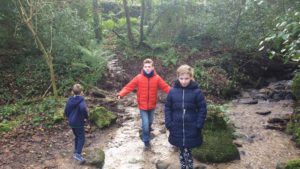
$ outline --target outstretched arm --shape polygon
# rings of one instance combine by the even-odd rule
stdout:
[[[138,78],[137,76],[133,79],[127,84],[122,89],[118,94],[118,99],[120,95],[121,98],[122,97],[133,91],[137,86],[138,82]]]

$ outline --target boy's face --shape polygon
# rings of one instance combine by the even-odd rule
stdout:
[[[154,66],[153,65],[149,63],[145,63],[143,67],[143,69],[146,73],[150,73],[153,69],[154,71]]]
[[[185,73],[186,74],[182,74],[178,76],[178,79],[182,87],[187,87],[190,83],[190,82],[192,79],[190,75]]]

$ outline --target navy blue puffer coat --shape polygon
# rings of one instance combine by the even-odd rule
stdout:
[[[195,81],[191,81],[187,87],[182,87],[179,81],[177,80],[174,85],[167,97],[167,101],[165,105],[165,123],[166,127],[170,132],[169,138],[169,142],[173,145],[179,147],[192,148],[202,145],[202,140],[201,129],[203,128],[207,112],[206,103],[205,99],[198,85]]]

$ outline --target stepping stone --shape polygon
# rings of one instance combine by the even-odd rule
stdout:
[[[263,115],[267,115],[271,113],[271,111],[262,111],[260,112],[256,112],[256,114]]]

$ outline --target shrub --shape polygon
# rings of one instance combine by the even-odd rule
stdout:
[[[287,165],[286,165],[285,169],[300,169],[300,160],[290,160],[292,161],[288,161]]]
[[[297,100],[300,100],[300,73],[297,73],[293,80],[292,89],[292,91]]]

